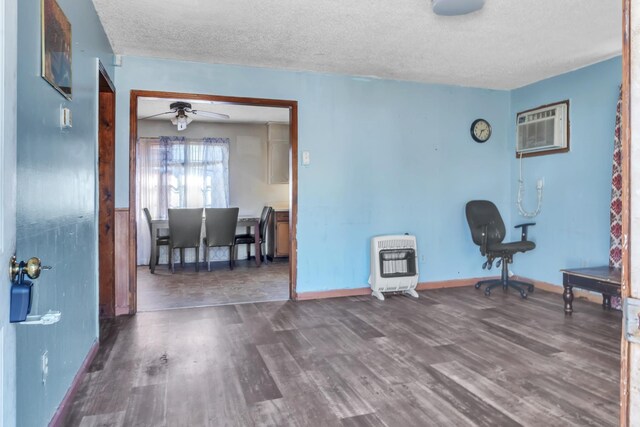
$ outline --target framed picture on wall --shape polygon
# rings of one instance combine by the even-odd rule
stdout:
[[[41,11],[42,31],[42,77],[64,96],[67,100],[72,100],[72,31],[70,23],[62,10],[55,0],[42,0]]]

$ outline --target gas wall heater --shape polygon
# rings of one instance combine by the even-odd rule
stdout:
[[[387,235],[374,237],[371,241],[371,270],[369,280],[373,295],[380,300],[384,300],[383,292],[402,292],[418,299],[418,295],[415,290],[418,282],[417,247],[415,236],[407,235]]]

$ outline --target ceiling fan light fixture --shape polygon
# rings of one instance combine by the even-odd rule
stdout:
[[[481,9],[484,5],[484,0],[432,0],[432,6],[435,14],[445,16],[455,16],[468,14]]]
[[[178,131],[182,131],[186,129],[188,124],[192,123],[192,118],[189,117],[183,114],[178,114],[177,116],[171,119],[172,124],[176,126]]]

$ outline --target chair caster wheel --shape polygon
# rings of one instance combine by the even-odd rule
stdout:
[[[535,292],[534,291],[534,285],[530,285],[528,288],[528,292],[531,293]]]
[[[491,292],[488,288],[487,290],[485,290],[484,294],[486,295],[484,296],[488,296],[486,297],[490,296]]]
[[[481,287],[480,283],[477,283],[474,285],[475,289],[480,289],[480,285]]]
[[[527,299],[528,296],[526,292],[522,291],[520,293],[522,298],[525,299]]]

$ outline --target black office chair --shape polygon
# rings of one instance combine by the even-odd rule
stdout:
[[[534,292],[534,285],[526,282],[509,279],[508,264],[512,263],[513,255],[518,252],[525,252],[535,248],[535,243],[527,240],[528,227],[536,223],[528,223],[515,226],[515,228],[522,228],[521,241],[506,243],[502,243],[505,237],[506,232],[504,223],[497,208],[492,202],[484,200],[475,200],[466,203],[466,216],[474,243],[480,246],[480,253],[488,259],[483,264],[483,268],[491,268],[495,259],[497,259],[496,267],[502,266],[501,279],[482,280],[475,284],[475,288],[479,290],[482,285],[486,285],[484,295],[489,296],[493,288],[502,286],[505,291],[510,287],[518,290],[522,298],[527,298],[527,292]]]
[[[266,240],[267,227],[271,216],[273,212],[273,208],[269,206],[264,206],[261,215],[259,223],[260,240],[258,243],[261,247],[261,260],[267,261],[266,250],[262,246]],[[235,236],[234,243],[236,252],[238,245],[247,244],[247,259],[250,255],[250,245],[255,243],[255,234],[245,233],[247,234],[239,234]],[[234,256],[234,264],[237,257],[238,256]]]

